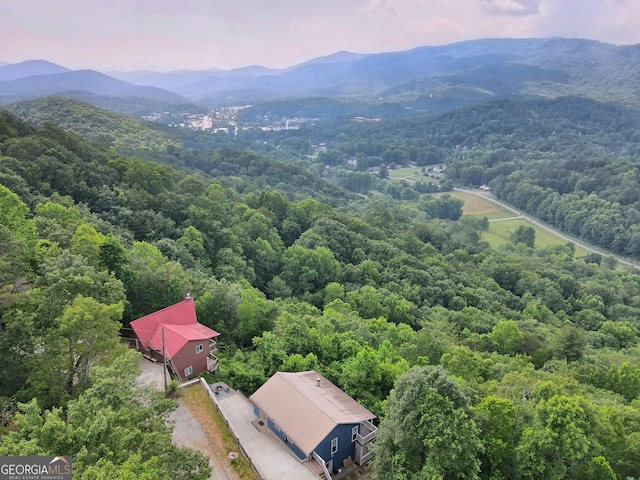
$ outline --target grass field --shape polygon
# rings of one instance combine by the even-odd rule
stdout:
[[[512,216],[517,216],[512,212],[508,211],[496,204],[476,195],[458,191],[451,192],[446,192],[453,197],[463,200],[465,202],[463,206],[463,214],[473,216],[487,216],[489,219],[494,218],[508,218]],[[434,194],[435,198],[445,194],[445,193]],[[493,215],[503,215],[497,217]]]
[[[389,170],[389,179],[393,181],[394,180],[399,180],[404,179],[410,182],[417,182],[422,181],[428,183],[439,183],[438,179],[430,177],[421,173],[423,167],[409,167],[405,168],[393,170]],[[438,165],[432,165],[430,166],[425,166],[425,170],[426,170]]]
[[[482,234],[484,240],[488,242],[495,249],[500,245],[510,243],[509,239],[511,235],[520,225],[527,226],[531,226],[536,230],[535,249],[542,249],[552,245],[565,245],[567,242],[553,234],[532,224],[528,221],[523,219],[516,219],[491,222],[488,231]],[[582,256],[590,253],[582,248],[576,246],[576,256]]]

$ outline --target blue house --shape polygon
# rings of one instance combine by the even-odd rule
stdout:
[[[255,414],[301,461],[314,460],[320,464],[327,478],[344,466],[348,466],[353,462],[362,465],[368,461],[373,454],[370,450],[371,442],[377,437],[377,428],[371,423],[375,416],[365,408],[321,375],[314,371],[296,373],[278,372],[250,397],[254,405]]]

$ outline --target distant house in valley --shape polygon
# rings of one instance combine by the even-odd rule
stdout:
[[[188,296],[183,301],[131,322],[131,326],[135,334],[133,341],[135,348],[143,353],[146,357],[159,362],[163,362],[163,335],[164,337],[164,350],[169,370],[183,379],[207,371],[216,371],[218,364],[216,340],[219,333],[197,322],[194,299]]]
[[[377,436],[377,428],[371,423],[375,416],[365,408],[321,375],[314,371],[296,373],[277,372],[260,388],[250,398],[254,405],[254,413],[260,420],[261,425],[265,425],[301,460],[315,460],[323,469],[326,477],[342,468],[348,466],[354,461],[360,465],[365,463],[374,455],[370,450],[371,443]]]
[[[484,191],[490,191],[490,187],[486,185],[481,185],[479,188],[479,190]]]

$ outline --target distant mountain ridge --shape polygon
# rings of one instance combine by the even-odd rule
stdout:
[[[0,67],[0,86],[0,105],[18,101],[53,95],[59,95],[84,100],[109,109],[126,113],[140,115],[166,110],[170,105],[189,105],[189,101],[178,94],[156,87],[134,85],[93,70],[81,70],[73,71],[53,63],[41,61],[34,61]],[[195,110],[190,107],[186,110]]]
[[[36,76],[62,73],[71,71],[67,68],[44,60],[30,60],[13,64],[4,64],[0,61],[0,82],[15,80],[31,76]]]
[[[506,95],[525,95],[549,97],[573,95],[631,105],[640,105],[640,45],[618,46],[590,40],[555,38],[542,39],[488,39],[462,42],[443,46],[427,46],[405,51],[366,55],[343,53],[318,59],[287,69],[279,70],[239,69],[226,72],[216,72],[190,83],[172,87],[173,91],[189,98],[213,103],[223,100],[251,103],[288,97],[373,98],[381,102],[401,102],[407,106],[429,110],[446,110]]]
[[[188,85],[195,84],[208,79],[221,78],[272,76],[279,75],[306,65],[317,64],[328,64],[352,61],[366,57],[368,54],[359,54],[345,51],[341,51],[334,54],[315,58],[291,67],[279,69],[266,67],[259,65],[251,65],[228,70],[223,70],[214,68],[202,70],[180,70],[164,73],[151,71],[133,72],[125,72],[117,71],[105,73],[116,78],[138,85],[156,86],[160,88],[173,89],[177,92],[188,89]]]
[[[227,71],[215,70],[159,72],[111,72],[117,79],[91,70],[71,71],[47,62],[37,61],[39,74],[3,81],[1,75],[10,76],[12,71],[26,72],[29,62],[0,67],[0,104],[34,97],[76,91],[74,97],[93,101],[76,93],[83,91],[103,97],[139,97],[156,102],[181,103],[196,102],[206,107],[253,104],[288,98],[324,98],[363,102],[367,104],[394,104],[408,109],[442,112],[507,96],[551,97],[576,96],[636,107],[640,106],[640,45],[618,46],[591,40],[556,38],[532,39],[483,39],[438,46],[424,46],[405,51],[371,54],[360,54],[343,51],[321,57],[285,69],[272,69],[255,65]],[[54,74],[42,74],[46,67],[68,70]],[[103,99],[100,105],[111,108]]]
[[[50,95],[64,91],[83,90],[98,94],[113,96],[129,96],[143,93],[163,100],[170,99],[177,101],[184,101],[178,95],[155,87],[140,87],[108,76],[92,70],[79,70],[47,75],[35,75],[0,83],[0,96],[8,95],[24,96],[29,97]]]

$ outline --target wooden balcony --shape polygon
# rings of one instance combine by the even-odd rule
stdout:
[[[377,427],[373,425],[370,421],[365,421],[360,424],[360,432],[356,434],[356,442],[361,445],[365,445],[374,441],[377,437]]]
[[[374,455],[370,448],[372,443],[377,437],[377,427],[369,421],[365,421],[360,424],[360,432],[356,434],[355,451],[355,462],[359,465],[363,465],[369,461]]]
[[[217,343],[215,339],[210,339],[209,345],[210,347],[210,352],[217,352],[218,350]]]
[[[218,366],[218,358],[217,356],[210,353],[207,357],[207,369],[209,372],[213,372],[217,370]]]

